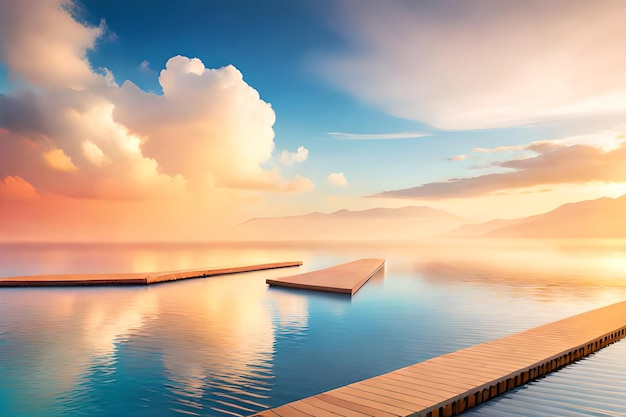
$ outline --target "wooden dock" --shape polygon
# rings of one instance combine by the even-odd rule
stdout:
[[[477,345],[412,365],[407,367],[255,414],[258,417],[280,417],[342,416],[357,417],[372,416],[383,417],[404,416],[429,417],[452,416],[478,404],[578,360],[626,336],[626,302],[621,302],[502,338]]]
[[[0,287],[46,287],[69,286],[108,286],[131,285],[146,285],[169,281],[196,278],[202,278],[211,276],[255,271],[298,266],[302,265],[302,261],[291,261],[289,262],[282,262],[201,269],[146,273],[97,274],[72,274],[56,275],[24,276],[0,278]]]
[[[267,279],[266,281],[269,285],[311,290],[340,293],[353,295],[378,271],[385,265],[385,259],[361,259],[359,260],[307,273],[275,279]]]

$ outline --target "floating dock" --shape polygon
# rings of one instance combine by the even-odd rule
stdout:
[[[169,281],[196,278],[202,278],[211,276],[255,271],[298,266],[302,265],[302,261],[291,261],[289,262],[282,262],[213,268],[147,273],[96,274],[77,274],[55,275],[27,276],[0,278],[0,287],[46,287],[69,286],[107,286],[130,285],[146,285]]]
[[[480,344],[381,375],[255,414],[256,417],[284,417],[339,416],[362,417],[366,416],[389,417],[398,416],[431,417],[452,416],[489,399],[565,366],[625,337],[626,333],[626,302],[621,302],[495,340]]]
[[[271,286],[280,286],[301,289],[340,293],[353,295],[377,272],[385,265],[385,259],[361,259],[359,260],[323,269],[297,275],[274,279],[267,279],[265,282]]]

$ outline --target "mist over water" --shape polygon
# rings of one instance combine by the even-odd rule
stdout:
[[[468,240],[378,244],[356,243],[249,243],[169,245],[51,245],[39,244],[1,245],[0,252],[0,276],[64,273],[144,272],[302,259],[303,267],[190,280],[142,287],[58,288],[0,288],[0,416],[132,415],[144,416],[202,415],[246,415],[455,350],[626,299],[626,241],[472,241]],[[376,275],[354,297],[266,287],[265,279],[308,271],[364,257],[387,258],[386,270]],[[567,388],[558,394],[567,400]],[[626,367],[615,360],[612,366]]]

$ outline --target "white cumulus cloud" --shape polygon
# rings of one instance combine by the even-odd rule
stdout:
[[[270,104],[261,100],[258,92],[244,81],[241,73],[233,66],[214,69],[206,68],[200,59],[176,56],[168,60],[159,77],[163,94],[147,93],[128,80],[118,87],[109,71],[102,75],[92,69],[86,53],[103,33],[103,28],[86,26],[73,18],[75,6],[71,0],[0,0],[0,53],[12,76],[24,82],[27,87],[0,96],[0,178],[19,177],[40,191],[82,198],[121,199],[141,199],[147,196],[179,194],[185,192],[201,193],[207,200],[215,189],[236,191],[295,192],[313,189],[312,181],[299,175],[285,180],[277,166],[267,166],[273,155],[275,114]],[[303,146],[289,158],[295,162],[305,160],[308,152]],[[143,61],[139,68],[149,69],[148,61]]]
[[[283,150],[279,157],[279,161],[283,164],[287,165],[291,165],[295,163],[306,161],[308,157],[308,149],[302,146],[301,146],[294,152],[290,152],[286,150]]]
[[[332,173],[327,177],[327,181],[332,185],[340,187],[345,187],[348,185],[348,181],[345,177],[344,173]]]

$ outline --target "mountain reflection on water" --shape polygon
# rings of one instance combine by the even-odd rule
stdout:
[[[303,267],[183,281],[146,287],[56,288],[0,289],[0,416],[123,415],[245,415],[451,351],[614,302],[626,299],[626,241],[558,241],[476,242],[433,241],[416,243],[370,244],[324,243],[308,244],[82,245],[3,245],[0,255],[0,276],[52,273],[129,272],[179,269],[286,260],[304,260]],[[386,271],[376,276],[353,297],[268,288],[264,279],[298,273],[368,256],[387,258]]]

